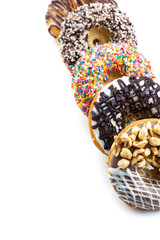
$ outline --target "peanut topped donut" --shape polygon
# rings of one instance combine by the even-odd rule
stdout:
[[[160,210],[160,121],[157,119],[144,119],[131,124],[126,128],[116,137],[109,154],[108,160],[108,164],[111,182],[115,190],[118,194],[119,198],[132,207],[147,210]]]
[[[91,107],[89,117],[89,122],[90,132],[94,143],[103,153],[107,154],[114,140],[114,136],[119,134],[122,130],[130,121],[134,121],[138,119],[155,117],[160,119],[160,86],[151,79],[150,78],[142,77],[138,78],[134,77],[123,77],[123,78],[115,80],[104,87],[95,98]],[[132,115],[134,118],[130,119]],[[127,118],[129,114],[129,119]]]
[[[62,22],[64,21],[68,14],[68,13],[73,11],[78,7],[82,5],[96,2],[109,3],[113,4],[113,5],[117,6],[116,2],[113,0],[52,0],[48,7],[48,9],[45,17],[46,19],[46,23],[48,27],[48,30],[51,35],[57,39],[60,33],[61,27]]]
[[[138,76],[136,77],[146,76],[150,78],[154,77],[149,61],[147,61],[141,53],[137,52],[136,48],[129,45],[125,43],[108,43],[101,46],[97,46],[89,50],[80,57],[76,64],[72,69],[72,88],[74,92],[74,96],[76,101],[78,105],[85,115],[88,115],[91,103],[97,93],[104,85],[110,81],[119,77],[126,76]]]
[[[95,4],[84,5],[78,8],[67,16],[65,20],[62,24],[62,27],[59,39],[61,53],[65,63],[68,67],[75,64],[79,58],[83,51],[87,51],[90,47],[94,47],[96,45],[102,45],[108,42],[125,42],[130,44],[135,47],[137,44],[136,38],[133,26],[129,20],[125,13],[123,13],[116,7],[111,4],[93,3]]]

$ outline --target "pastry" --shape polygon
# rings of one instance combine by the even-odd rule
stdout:
[[[91,135],[94,143],[103,153],[107,154],[114,140],[114,136],[119,134],[126,125],[138,119],[147,118],[160,118],[160,86],[151,79],[150,78],[142,77],[138,78],[134,77],[123,77],[108,84],[99,92],[93,101],[90,111],[89,118],[89,126]]]
[[[125,43],[108,43],[102,46],[98,46],[89,50],[80,57],[76,64],[72,69],[72,88],[74,93],[74,97],[78,105],[84,114],[87,116],[90,108],[91,103],[95,96],[101,88],[109,82],[120,77],[125,76],[138,76],[136,77],[146,76],[152,78],[154,77],[151,67],[150,62],[146,60],[142,54],[138,52],[135,48]]]
[[[113,4],[113,5],[117,6],[116,2],[113,0],[73,0],[52,0],[48,7],[48,9],[45,17],[48,28],[49,33],[54,37],[58,39],[59,33],[60,35],[61,25],[63,21],[64,21],[68,14],[68,13],[73,11],[78,7],[82,5],[96,2],[109,3]]]
[[[116,137],[111,149],[109,153],[108,162],[108,170],[110,175],[110,179],[112,184],[120,199],[130,206],[136,208],[147,210],[160,210],[160,121],[157,119],[144,119],[133,123],[129,125]]]
[[[108,42],[126,42],[132,46],[136,46],[137,42],[135,33],[134,28],[132,24],[126,14],[121,12],[118,7],[111,4],[94,3],[92,4],[86,4],[78,8],[74,11],[69,13],[62,24],[61,31],[59,37],[59,41],[61,54],[65,64],[69,67],[75,65],[75,64],[83,52],[88,50],[88,49],[97,45],[102,45]]]

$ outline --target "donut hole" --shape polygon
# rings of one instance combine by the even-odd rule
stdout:
[[[139,78],[131,77],[123,77],[125,78],[115,80],[113,86],[111,83],[108,88],[107,84],[101,91],[96,101],[94,101],[94,107],[91,112],[92,124],[92,129],[97,132],[96,138],[98,142],[99,140],[104,150],[105,151],[109,150],[111,146],[114,141],[114,136],[119,134],[124,127],[132,122],[140,119],[155,118],[159,118],[160,111],[159,108],[160,100],[157,96],[157,91],[159,91],[159,85],[155,84],[152,79],[143,77]],[[152,90],[155,94],[152,96]],[[151,96],[153,101],[150,100]],[[156,99],[156,102],[153,100]],[[141,91],[138,90],[141,89]]]
[[[93,41],[93,45],[96,46],[97,45],[101,45],[101,43],[99,39],[94,39]]]
[[[101,28],[92,27],[89,31],[88,38],[88,46],[91,47],[95,47],[97,45],[103,45],[108,42],[109,42],[111,38],[110,35],[109,31],[105,28],[101,27]]]
[[[118,71],[112,70],[110,71],[108,71],[107,75],[108,73],[108,78],[109,78],[107,82],[106,79],[103,79],[103,86],[105,86],[109,83],[116,79],[122,78],[124,75],[125,77],[125,75]]]
[[[150,117],[150,112],[147,110],[143,112],[138,112],[134,113],[130,112],[129,108],[127,111],[127,114],[125,120],[125,127],[126,127],[131,123],[137,121],[141,119],[146,119]]]
[[[126,76],[120,72],[112,70],[108,72],[109,80],[109,82],[111,82],[116,79],[123,78],[121,77]],[[105,85],[108,83],[107,81]]]

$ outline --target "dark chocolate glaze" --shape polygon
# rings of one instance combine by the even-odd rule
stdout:
[[[81,1],[82,0],[77,0],[77,2],[79,5],[80,6],[84,4],[83,0]]]
[[[74,66],[77,61],[80,57],[83,52],[88,51],[90,48],[88,40],[90,33],[90,29],[95,28],[103,28],[107,30],[109,34],[109,41],[113,43],[116,42],[122,43],[124,42],[129,44],[132,46],[137,46],[137,40],[133,24],[130,21],[126,14],[121,12],[117,7],[112,4],[104,4],[99,2],[94,4],[84,5],[79,7],[66,17],[62,25],[61,31],[59,37],[59,41],[61,54],[65,63],[69,67]]]
[[[85,0],[52,0],[48,7],[48,10],[45,17],[46,21],[49,19],[51,19],[53,23],[55,29],[56,28],[60,33],[60,27],[62,23],[68,14],[70,12],[74,11],[76,8],[77,7],[81,6],[85,4],[93,3],[94,2],[109,3],[114,4],[112,5],[117,6],[117,3],[113,0],[99,0],[101,1],[95,0],[89,0],[91,1]],[[50,28],[49,31],[54,37],[53,32],[50,32]]]
[[[57,28],[58,26],[60,30],[59,19],[60,19],[62,18],[58,15],[55,16],[57,17],[52,16],[52,18],[56,24]],[[48,18],[50,18],[51,15],[48,14]]]
[[[153,82],[153,80],[146,77],[137,78],[135,77],[130,77],[128,86],[122,79],[117,80],[120,87],[119,91],[113,84],[109,88],[111,91],[111,96],[107,96],[102,90],[100,93],[99,101],[95,101],[94,106],[96,110],[91,112],[92,118],[92,128],[97,129],[98,127],[99,133],[99,139],[104,142],[104,149],[107,150],[110,148],[114,140],[114,136],[119,134],[121,130],[125,127],[126,118],[128,113],[128,111],[134,114],[141,112],[142,114],[148,112],[148,118],[160,118],[160,98],[158,95],[158,91],[160,94],[160,86],[156,83]],[[118,129],[112,124],[112,120],[114,120]],[[152,110],[155,108],[156,110],[153,114]],[[118,114],[121,114],[121,117],[117,117]],[[143,81],[145,83],[142,85]],[[138,100],[135,98],[138,97]],[[149,100],[152,99],[152,101]]]

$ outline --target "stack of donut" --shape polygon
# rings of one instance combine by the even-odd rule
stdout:
[[[53,0],[49,6],[46,15],[46,23],[50,34],[58,40],[61,55],[65,64],[71,73],[72,83],[71,85],[76,103],[84,114],[88,117],[90,133],[95,146],[104,154],[108,157],[107,165],[111,182],[120,199],[130,206],[136,208],[147,210],[155,210],[160,209],[160,100],[160,85],[157,83],[149,61],[145,58],[143,54],[137,50],[137,40],[134,27],[125,13],[121,12],[114,0]]]

